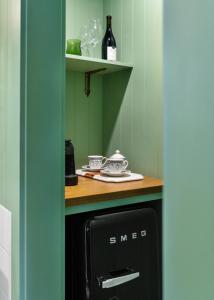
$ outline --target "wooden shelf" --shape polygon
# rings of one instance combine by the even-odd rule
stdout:
[[[162,192],[163,180],[145,176],[144,180],[122,183],[107,183],[91,179],[84,177],[79,177],[79,183],[77,186],[69,187],[65,187],[65,203],[66,207],[71,207],[73,206],[98,202],[136,196],[158,193]]]
[[[111,73],[123,70],[127,70],[128,69],[132,70],[133,66],[133,65],[120,62],[113,62],[101,59],[88,57],[73,55],[66,54],[66,69],[72,71],[84,72],[85,73],[90,72],[101,69],[106,69],[104,70],[99,72],[98,75],[102,75]]]

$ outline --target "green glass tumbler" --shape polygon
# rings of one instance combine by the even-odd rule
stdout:
[[[67,42],[67,46],[66,53],[68,54],[81,55],[79,56],[83,55],[81,53],[81,40],[77,39],[68,39]]]

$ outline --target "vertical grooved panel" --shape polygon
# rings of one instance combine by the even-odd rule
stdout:
[[[103,108],[102,99],[102,80],[103,82],[102,76],[91,76],[91,93],[89,97],[86,97],[84,90],[84,86],[85,82],[84,73],[72,72],[67,72],[66,87],[66,101],[65,136],[67,138],[71,138],[74,144],[75,150],[77,167],[81,167],[82,165],[87,164],[87,156],[90,154],[102,154],[103,150],[102,145],[102,130],[103,126],[102,121]],[[81,26],[88,24],[89,20],[93,18],[99,18],[102,24],[103,20],[103,1],[97,0],[66,0],[67,7],[66,38],[81,38]],[[101,57],[101,43],[98,44],[100,45],[96,47],[95,53],[97,57]]]
[[[118,148],[125,153],[130,162],[130,166],[133,170],[158,177],[162,177],[162,0],[95,0],[91,1],[81,0],[67,0],[69,10],[72,2],[73,11],[67,13],[72,20],[66,23],[74,25],[73,36],[77,29],[91,17],[95,15],[102,16],[105,32],[106,21],[105,17],[109,14],[113,16],[113,32],[117,41],[118,59],[127,62],[134,63],[132,74],[126,71],[104,76],[102,81],[94,76],[92,95],[86,100],[90,103],[89,107],[83,103],[84,99],[84,94],[79,93],[75,87],[74,82],[80,91],[82,84],[82,78],[79,74],[68,75],[67,88],[67,108],[66,135],[72,135],[77,147],[77,158],[79,166],[86,161],[86,157],[92,150],[92,144],[95,151],[109,155]],[[83,119],[77,124],[78,110]],[[72,32],[71,28],[67,28],[67,32]],[[75,82],[74,76],[78,78]],[[77,108],[81,106],[81,111]]]
[[[0,203],[5,207],[12,212],[12,252],[11,256],[12,260],[12,299],[19,300],[20,268],[19,256],[20,238],[19,225],[20,227],[20,43],[20,30],[21,18],[20,14],[21,8],[21,1],[17,0],[0,0]],[[8,261],[1,256],[0,261],[5,265]],[[3,277],[2,270],[0,270],[0,277],[1,284],[5,278]],[[3,286],[1,286],[1,295]]]
[[[119,56],[124,61],[133,62],[134,66],[132,73],[128,74],[124,72],[119,75],[114,74],[104,77],[104,82],[103,86],[104,92],[103,102],[104,108],[104,152],[111,154],[116,148],[120,148],[130,161],[130,166],[133,170],[158,177],[162,177],[162,68],[162,0],[138,0],[130,1],[126,0],[120,1],[106,0],[105,3],[106,12],[110,9],[110,5],[107,5],[110,1],[113,18],[113,31],[117,37],[117,41]]]

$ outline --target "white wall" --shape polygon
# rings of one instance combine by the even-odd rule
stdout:
[[[2,206],[0,204],[0,299],[3,300],[11,300],[11,241],[12,219],[11,212]]]

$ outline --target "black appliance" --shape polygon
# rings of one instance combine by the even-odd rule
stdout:
[[[66,239],[66,300],[161,300],[161,294],[160,237],[158,226],[158,220],[156,211],[151,208],[145,208],[95,216],[82,223],[74,222],[72,230],[78,229],[73,239],[69,239],[69,235],[73,231],[67,230]]]
[[[78,184],[78,177],[75,173],[75,167],[74,152],[74,148],[72,143],[71,140],[67,139],[69,140],[65,140],[65,185],[68,186],[73,186]]]

